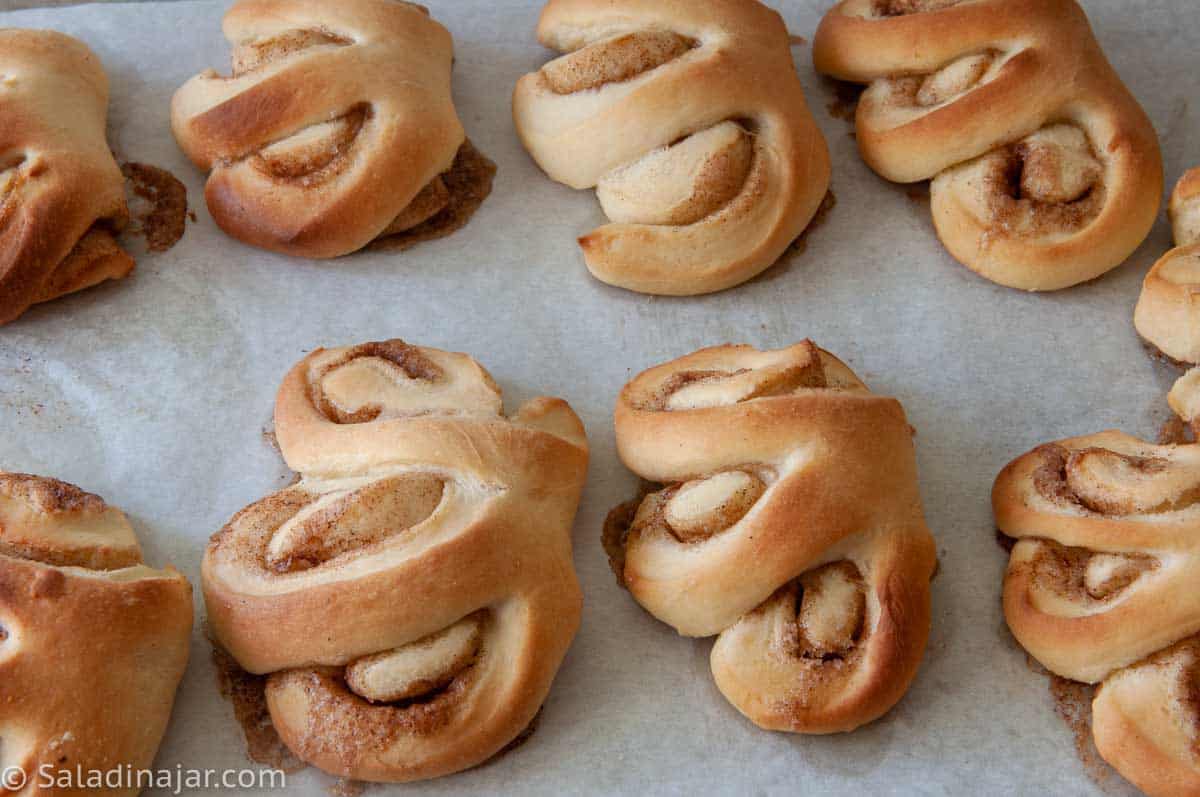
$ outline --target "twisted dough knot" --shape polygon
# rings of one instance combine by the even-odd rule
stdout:
[[[763,728],[808,733],[847,731],[881,716],[903,696],[921,661],[930,625],[930,582],[935,566],[935,550],[921,513],[910,427],[897,400],[873,395],[842,362],[807,341],[779,351],[760,352],[744,345],[708,348],[644,372],[623,388],[616,409],[617,444],[622,461],[641,477],[668,486],[643,498],[632,517],[613,511],[605,538],[619,549],[614,565],[623,583],[647,610],[686,636],[719,635],[711,654],[711,667],[719,689],[744,715]]]
[[[312,353],[286,375],[275,407],[276,432],[285,461],[303,475],[300,482],[240,511],[211,542],[202,567],[206,603],[215,637],[249,672],[268,673],[266,695],[272,719],[284,742],[303,759],[333,774],[364,780],[406,781],[443,775],[478,764],[507,745],[534,719],[579,623],[581,597],[572,564],[569,532],[587,468],[587,443],[581,423],[563,400],[535,398],[511,418],[502,417],[500,392],[487,372],[469,357],[390,341]]]
[[[450,168],[465,137],[450,94],[453,47],[450,33],[431,18],[423,7],[394,0],[239,0],[224,17],[223,30],[234,47],[232,76],[223,77],[210,70],[193,78],[177,91],[172,103],[172,126],[179,144],[198,168],[210,173],[205,196],[214,220],[230,235],[260,247],[308,257],[335,257],[360,249],[374,239],[411,229],[440,211],[451,199],[440,176]]]
[[[646,293],[688,295],[716,292],[748,280],[771,265],[810,222],[826,193],[830,171],[827,147],[808,110],[790,53],[787,31],[779,15],[754,0],[720,0],[699,4],[676,0],[623,0],[603,5],[583,0],[550,0],[538,24],[539,42],[566,54],[518,81],[513,100],[514,120],[525,147],[551,178],[577,189],[594,187],[611,222],[580,238],[588,269],[603,282]]]
[[[51,300],[110,279],[125,277],[134,267],[134,260],[118,246],[114,236],[128,221],[123,178],[105,139],[109,83],[98,58],[85,44],[67,35],[49,31],[0,29],[0,103],[4,108],[4,123],[0,130],[0,325],[14,320],[34,304]]]
[[[857,108],[857,139],[863,158],[881,176],[900,183],[932,179],[932,213],[939,236],[954,258],[993,282],[1028,290],[1055,290],[1094,278],[1117,266],[1136,249],[1154,224],[1162,190],[1162,163],[1156,135],[1146,115],[1109,64],[1076,0],[843,0],[823,18],[814,42],[814,63],[820,72],[851,82],[869,84]]]
[[[55,479],[0,472],[0,771],[19,766],[31,784],[22,794],[60,793],[57,789],[41,787],[37,778],[46,766],[53,774],[61,770],[110,771],[126,766],[136,770],[150,767],[168,722],[176,690],[186,666],[193,613],[191,589],[186,579],[172,568],[157,571],[142,564],[141,550],[125,516],[98,497]],[[136,795],[139,788],[113,789],[112,794]]]
[[[996,521],[1002,532],[1017,539],[1004,582],[1004,605],[1007,622],[1018,640],[1040,663],[1061,676],[1091,683],[1103,682],[1093,704],[1094,737],[1101,754],[1127,778],[1151,795],[1195,795],[1200,789],[1200,622],[1200,596],[1195,587],[1200,571],[1200,445],[1152,445],[1115,430],[1044,445],[1010,463],[998,477],[992,494]],[[1171,406],[1195,428],[1200,417],[1200,370],[1178,381],[1170,396]]]
[[[1134,316],[1135,327],[1141,336],[1165,355],[1177,361],[1192,364],[1200,363],[1200,167],[1186,172],[1174,189],[1169,206],[1176,247],[1171,250],[1152,267],[1145,278]]]

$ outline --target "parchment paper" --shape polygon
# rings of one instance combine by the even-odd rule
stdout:
[[[226,2],[189,2],[97,5],[0,13],[0,25],[55,28],[81,37],[100,54],[112,82],[110,139],[120,157],[166,166],[186,182],[197,219],[173,251],[141,257],[135,277],[34,309],[0,332],[0,467],[61,477],[104,496],[129,514],[153,564],[174,563],[197,585],[203,545],[235,511],[285,484],[290,475],[264,436],[281,376],[311,348],[392,337],[474,354],[505,388],[508,409],[536,394],[564,396],[584,418],[592,446],[590,477],[575,528],[576,562],[585,593],[583,625],[529,742],[477,770],[410,787],[377,787],[372,793],[457,793],[1054,794],[1134,793],[1117,778],[1091,780],[1047,690],[1003,625],[999,595],[1006,556],[995,543],[988,491],[1001,466],[1039,442],[1116,427],[1151,438],[1168,414],[1164,396],[1176,372],[1147,358],[1130,322],[1142,275],[1170,243],[1164,220],[1130,262],[1092,284],[1049,295],[1028,295],[986,282],[953,261],[938,244],[921,191],[887,184],[862,165],[846,123],[829,115],[832,88],[814,73],[807,45],[793,50],[808,97],[832,150],[837,206],[799,253],[738,289],[699,299],[652,298],[604,286],[588,275],[574,239],[604,220],[592,192],[575,192],[548,180],[524,153],[511,126],[509,99],[514,81],[549,57],[533,39],[537,0],[423,0],[456,37],[455,100],[470,136],[499,166],[494,193],[465,230],[404,253],[364,253],[328,263],[296,260],[247,247],[219,233],[203,205],[202,179],[176,147],[167,122],[169,97],[191,74],[229,63],[219,24]],[[700,347],[730,341],[777,348],[808,336],[848,361],[875,390],[900,397],[916,430],[922,494],[942,565],[934,584],[934,626],[924,665],[908,696],[885,718],[848,736],[808,737],[761,732],[740,716],[715,690],[707,663],[710,641],[680,638],[617,588],[600,545],[600,527],[607,509],[633,495],[636,481],[615,456],[610,412],[617,392],[633,373]],[[1200,33],[1192,0],[1091,0],[1085,3],[1109,56],[1152,117],[1162,138],[1169,184],[1200,159],[1200,112],[1193,104]],[[246,766],[241,730],[217,690],[197,591],[197,625],[191,662],[157,766],[227,768]],[[810,39],[829,0],[774,0],[794,33]],[[322,795],[333,780],[311,769],[288,779],[293,792]]]

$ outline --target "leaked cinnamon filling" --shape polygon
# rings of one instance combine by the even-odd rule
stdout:
[[[1145,574],[1155,571],[1159,566],[1159,561],[1151,556],[1139,553],[1109,553],[1092,551],[1084,548],[1065,546],[1050,540],[1038,540],[1038,549],[1031,563],[1033,580],[1035,584],[1069,598],[1086,602],[1105,602],[1117,597]]]
[[[624,82],[663,65],[681,56],[698,45],[695,40],[667,31],[644,31],[621,35],[592,44],[546,64],[541,71],[542,77],[551,90],[558,94],[568,94],[598,88],[607,84]]]
[[[407,231],[429,220],[448,206],[451,199],[450,192],[441,176],[437,176],[420,191],[409,204],[382,232],[379,237],[394,235]]]
[[[377,480],[361,488],[325,496],[302,509],[275,532],[266,548],[266,566],[275,572],[284,573],[298,572],[319,566],[343,554],[369,549],[410,530],[430,517],[441,503],[445,485],[441,478],[429,473],[407,473]]]
[[[314,29],[289,31],[272,37],[241,43],[234,48],[232,55],[232,77],[238,77],[278,60],[294,55],[302,51],[323,45],[346,46],[354,43],[351,39],[326,31]]]

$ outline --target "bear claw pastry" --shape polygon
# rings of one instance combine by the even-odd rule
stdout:
[[[409,781],[445,775],[479,764],[511,743],[535,718],[579,624],[581,597],[572,562],[570,532],[589,458],[582,424],[564,401],[544,397],[530,400],[513,417],[503,417],[499,390],[487,372],[469,356],[389,341],[313,352],[286,376],[276,403],[276,435],[285,461],[303,476],[299,482],[242,510],[211,540],[202,567],[204,593],[214,637],[247,671],[266,675],[266,698],[272,721],[285,744],[304,760],[330,773],[357,780]]]
[[[1195,588],[1200,571],[1200,444],[1152,445],[1115,430],[1043,445],[1010,463],[997,477],[992,496],[997,527],[1016,541],[1004,581],[1003,600],[1007,624],[1023,647],[1052,672],[1069,679],[1100,684],[1093,702],[1093,733],[1099,753],[1125,777],[1153,797],[1180,797],[1200,793],[1200,614],[1200,592]],[[1200,418],[1200,370],[1179,379],[1169,397],[1172,408],[1195,429]]]
[[[904,695],[920,664],[930,628],[930,582],[936,563],[934,544],[922,516],[911,431],[899,401],[871,393],[844,364],[808,341],[775,352],[730,345],[705,349],[641,373],[622,389],[615,416],[618,451],[624,463],[639,476],[665,486],[610,514],[604,537],[619,579],[646,610],[685,636],[717,636],[709,661],[718,688],[740,712],[764,729],[809,733],[847,732],[884,714]]]
[[[1176,247],[1163,256],[1150,270],[1144,280],[1134,316],[1135,327],[1142,338],[1168,357],[1179,362],[1193,364],[1200,363],[1200,168],[1193,168],[1181,178],[1173,192],[1169,207]]]
[[[107,144],[105,130],[108,100],[108,80],[97,56],[83,42],[55,31],[4,29],[0,31],[0,193],[0,325],[14,320],[33,305],[128,275],[134,268],[134,260],[118,245],[115,236],[128,222],[123,176]]]
[[[579,239],[589,271],[604,282],[647,294],[691,295],[720,291],[748,280],[774,263],[814,217],[828,189],[830,169],[827,147],[808,110],[790,53],[787,30],[778,14],[754,0],[714,0],[700,4],[678,0],[550,0],[537,24],[540,42],[565,54],[519,80],[513,96],[513,119],[525,147],[550,178],[576,189],[594,188],[610,222]]]
[[[842,0],[824,16],[814,39],[813,58],[818,71],[844,81],[868,85],[857,106],[856,137],[862,157],[881,177],[903,183],[931,179],[931,209],[939,237],[954,258],[991,281],[1024,290],[1055,290],[1093,279],[1122,263],[1143,241],[1155,222],[1164,182],[1158,140],[1150,121],[1107,60],[1076,0]]]
[[[143,771],[151,766],[168,723],[177,688],[187,664],[193,615],[191,586],[173,567],[158,571],[142,564],[141,550],[126,517],[97,496],[51,478],[0,472],[0,770],[10,779],[15,768],[24,773],[28,787],[20,795],[96,794],[79,783],[77,788],[45,788],[47,773],[56,784],[62,776],[75,783],[76,772]],[[102,794],[134,796],[141,790],[132,782],[113,787],[106,781]],[[0,784],[0,792],[8,794],[12,780]]]
[[[395,0],[240,0],[225,14],[223,30],[234,47],[232,75],[223,77],[210,70],[189,80],[173,97],[171,115],[175,137],[190,159],[209,176],[204,195],[217,225],[234,237],[257,246],[299,256],[329,258],[353,252],[380,238],[410,231],[446,208],[452,199],[443,176],[455,165],[457,152],[470,148],[451,99],[452,40],[449,33],[419,5]]]

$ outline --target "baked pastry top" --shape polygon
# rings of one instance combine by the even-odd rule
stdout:
[[[868,85],[857,107],[856,136],[862,157],[881,176],[897,182],[931,181],[932,213],[939,237],[954,258],[991,281],[1026,290],[1055,290],[1093,279],[1122,263],[1147,236],[1157,216],[1163,185],[1161,154],[1155,132],[1147,116],[1107,60],[1076,0],[842,0],[823,18],[814,41],[813,58],[818,71],[844,81]]]
[[[470,357],[391,341],[314,352],[291,370],[280,389],[275,411],[276,433],[285,461],[303,476],[299,482],[242,510],[212,539],[203,562],[203,585],[213,637],[248,671],[265,675],[269,714],[282,739],[300,758],[332,774],[367,781],[408,781],[437,777],[480,764],[514,740],[534,720],[580,622],[581,597],[572,562],[570,531],[586,472],[588,449],[582,425],[565,401],[544,397],[528,401],[513,417],[503,417],[500,391],[488,373]]]
[[[808,341],[775,352],[729,345],[705,349],[643,372],[622,389],[615,413],[617,444],[622,461],[642,478],[664,486],[610,513],[604,538],[619,580],[646,610],[687,636],[716,636],[710,664],[719,690],[742,714],[764,729],[808,733],[846,732],[881,716],[902,698],[920,665],[930,628],[930,584],[937,556],[921,510],[911,430],[899,401],[871,393],[846,365]]]
[[[1166,356],[1181,363],[1200,364],[1200,167],[1186,172],[1175,187],[1169,205],[1176,247],[1171,250],[1152,267],[1145,278],[1134,316],[1135,327],[1142,338]]]
[[[61,33],[43,30],[0,29],[0,202],[0,325],[14,320],[32,306],[109,280],[124,277],[134,268],[134,261],[117,243],[114,236],[128,221],[123,177],[106,141],[108,81],[99,59],[83,42]]]
[[[1021,645],[1050,671],[1073,680],[1100,684],[1093,703],[1093,733],[1099,753],[1125,777],[1153,797],[1200,794],[1200,591],[1200,446],[1194,443],[1154,445],[1116,430],[1045,444],[1010,463],[997,478],[992,495],[997,527],[1016,541],[1004,581],[1004,609],[1008,625]],[[1195,428],[1200,416],[1200,373],[1199,369],[1178,380],[1169,397],[1173,410]]]
[[[156,570],[145,566],[133,531],[124,515],[97,496],[51,478],[0,472],[0,772],[17,766],[29,785],[19,794],[95,794],[72,776],[76,770],[106,772],[128,767],[134,770],[150,768],[169,720],[176,690],[186,668],[193,615],[191,586],[175,569]],[[44,788],[47,772],[57,781],[63,771],[78,788]],[[135,795],[139,788],[105,788],[109,795]]]
[[[223,30],[233,46],[231,75],[224,77],[209,69],[181,86],[172,101],[172,126],[179,145],[198,168],[210,174],[204,195],[213,218],[226,233],[253,245],[298,256],[330,258],[356,251],[374,240],[412,230],[445,209],[454,200],[445,178],[466,138],[451,98],[452,38],[421,6],[399,0],[240,0],[224,15]]]
[[[548,176],[573,188],[594,188],[610,222],[579,239],[589,270],[601,281],[644,293],[686,295],[714,292],[745,282],[774,263],[810,222],[826,194],[831,170],[826,145],[807,108],[790,53],[788,33],[780,15],[755,0],[714,0],[700,4],[679,0],[549,0],[536,28],[540,43],[565,54],[519,80],[513,96],[514,121],[524,145]]]

